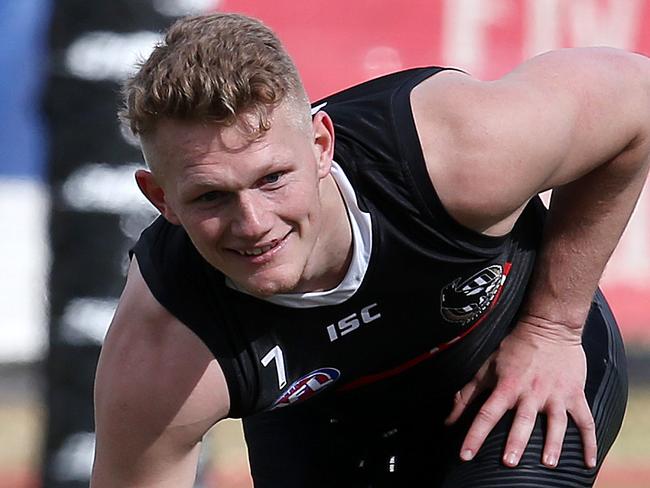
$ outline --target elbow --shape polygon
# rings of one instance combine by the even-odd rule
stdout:
[[[633,129],[628,143],[621,154],[622,160],[626,163],[634,162],[633,166],[642,168],[647,165],[650,152],[650,58],[644,55],[620,50],[608,49],[607,57],[612,75],[621,80],[621,92],[627,99],[621,104],[620,108],[625,111]]]

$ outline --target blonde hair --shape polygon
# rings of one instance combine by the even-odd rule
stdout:
[[[165,118],[195,121],[209,121],[225,127],[238,124],[253,138],[259,136],[270,128],[270,119],[273,109],[284,101],[297,102],[305,120],[309,121],[309,102],[295,65],[274,33],[259,21],[239,14],[216,13],[208,15],[184,18],[176,22],[169,28],[163,41],[155,47],[148,59],[141,64],[136,74],[125,82],[122,92],[124,104],[118,115],[136,136],[152,132],[158,120]]]

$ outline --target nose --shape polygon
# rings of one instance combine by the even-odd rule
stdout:
[[[259,239],[268,233],[272,226],[272,220],[271,215],[266,203],[262,197],[256,195],[254,190],[243,191],[238,194],[233,217],[231,221],[231,231],[233,236],[250,240]]]

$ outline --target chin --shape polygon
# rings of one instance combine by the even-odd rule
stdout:
[[[279,294],[290,293],[294,292],[297,286],[298,280],[287,279],[286,277],[283,279],[275,279],[255,280],[247,281],[244,286],[250,293],[263,298]]]

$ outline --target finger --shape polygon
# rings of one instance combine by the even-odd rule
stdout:
[[[594,419],[584,396],[582,400],[574,409],[570,409],[569,412],[580,431],[583,444],[584,456],[585,464],[590,468],[595,468],[597,464],[597,444]]]
[[[471,460],[476,454],[488,435],[507,410],[511,408],[513,402],[508,398],[499,392],[495,390],[486,401],[477,414],[465,437],[461,450],[460,458],[466,461]]]
[[[472,379],[460,390],[456,394],[454,400],[454,406],[448,417],[445,420],[445,425],[451,425],[457,421],[462,416],[466,409],[487,386],[485,380],[489,365],[489,361],[481,366]]]
[[[503,458],[503,463],[512,468],[518,464],[527,445],[534,427],[538,412],[538,404],[532,400],[522,400],[519,404],[516,410],[505,447]]]
[[[477,378],[475,378],[464,387],[456,393],[454,400],[454,405],[451,412],[445,420],[445,425],[451,425],[459,419],[465,411],[467,407],[478,395],[481,391],[483,389],[479,387],[479,383]]]
[[[546,435],[542,459],[542,463],[546,466],[552,468],[556,467],[559,460],[567,426],[567,415],[565,409],[554,406],[548,408],[546,413],[547,417],[547,424]]]

